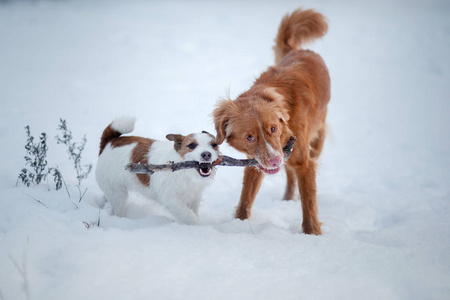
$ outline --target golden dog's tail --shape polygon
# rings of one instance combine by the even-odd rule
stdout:
[[[317,38],[319,38],[326,34],[328,27],[325,17],[321,14],[311,9],[306,10],[298,9],[290,14],[287,14],[282,20],[275,41],[274,52],[275,50],[275,63],[279,64],[283,57],[292,50],[297,50],[301,48],[303,44]]]

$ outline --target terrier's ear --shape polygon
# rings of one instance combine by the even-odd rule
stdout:
[[[213,138],[215,138],[214,135],[213,135],[210,133],[206,131],[202,131],[202,133],[207,134]]]
[[[166,137],[169,141],[173,141],[174,143],[174,148],[177,152],[178,151],[181,149],[183,139],[186,138],[183,135],[179,134],[170,134],[166,135]]]

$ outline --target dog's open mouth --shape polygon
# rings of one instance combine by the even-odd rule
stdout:
[[[204,177],[208,177],[212,174],[211,173],[213,165],[210,163],[199,163],[199,167],[197,168],[196,169],[200,176]]]
[[[270,168],[272,169],[265,168],[261,166],[258,166],[260,170],[261,170],[267,174],[275,174],[279,172],[281,168],[282,167]]]

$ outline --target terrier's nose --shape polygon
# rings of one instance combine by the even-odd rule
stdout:
[[[211,160],[212,154],[210,152],[206,151],[202,153],[201,152],[201,156],[204,161],[207,161]]]
[[[277,167],[282,163],[282,159],[280,155],[274,157],[269,160],[269,165],[272,167]]]

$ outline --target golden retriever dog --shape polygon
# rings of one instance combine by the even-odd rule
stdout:
[[[260,167],[247,167],[244,171],[243,186],[235,217],[243,220],[250,217],[251,209],[265,174],[276,174],[284,164],[287,176],[287,184],[284,200],[293,199],[297,183],[300,193],[303,216],[303,233],[321,235],[321,223],[319,222],[316,195],[316,162],[321,152],[324,143],[327,111],[327,105],[330,99],[330,80],[327,67],[319,55],[309,50],[301,49],[305,42],[321,37],[326,33],[328,26],[323,15],[312,10],[297,9],[282,19],[275,41],[275,65],[269,68],[256,80],[251,88],[233,100],[221,100],[213,112],[218,145],[226,141],[234,148],[259,162]],[[281,149],[291,136],[295,136],[297,140],[290,158],[284,163]]]

